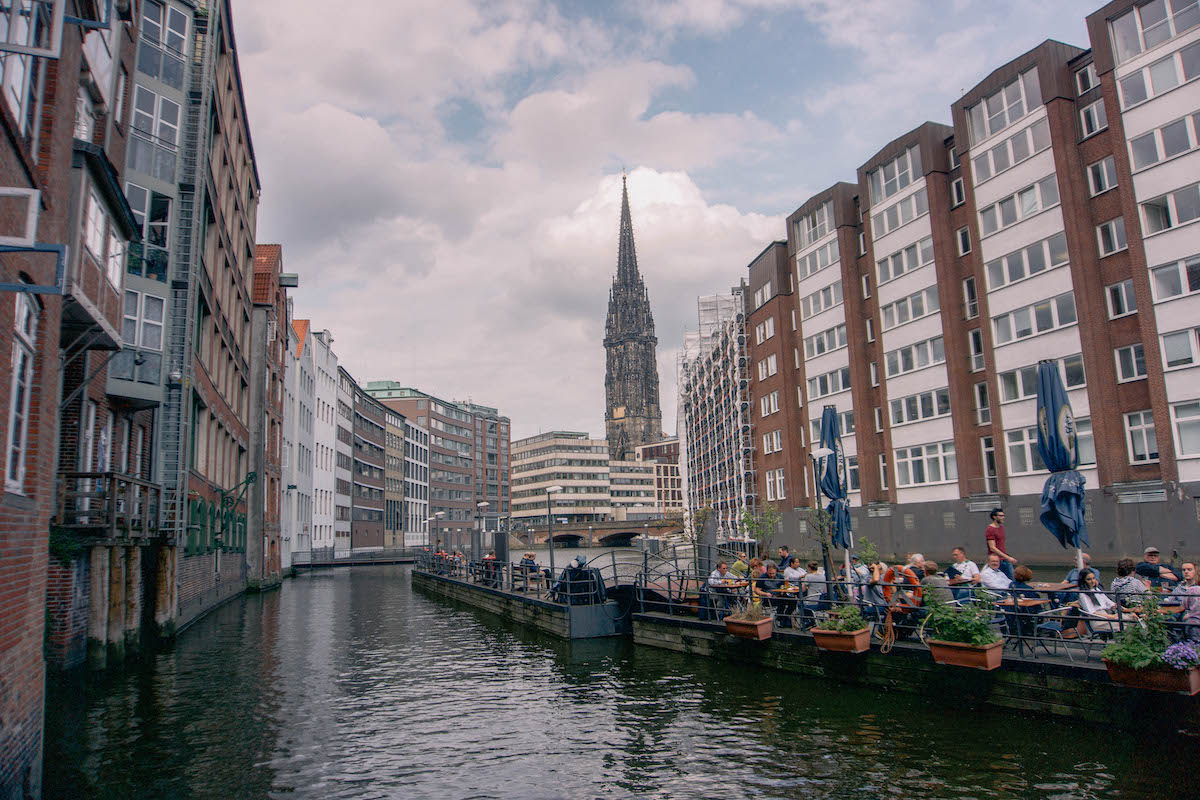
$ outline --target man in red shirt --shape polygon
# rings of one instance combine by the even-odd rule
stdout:
[[[1012,564],[1017,564],[1018,560],[1008,554],[1006,544],[1006,535],[1004,523],[1005,513],[1001,508],[997,507],[991,511],[991,524],[987,527],[985,535],[988,555],[995,554],[1000,558],[1000,569],[1010,580],[1014,579]]]

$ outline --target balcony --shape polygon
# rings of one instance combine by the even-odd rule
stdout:
[[[158,534],[162,489],[160,485],[115,472],[60,472],[57,519],[57,527],[110,539],[149,538]]]

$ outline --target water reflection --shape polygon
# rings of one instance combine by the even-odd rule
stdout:
[[[623,640],[562,642],[468,609],[413,594],[405,568],[377,568],[308,574],[273,594],[232,602],[196,625],[170,649],[86,691],[77,683],[54,686],[49,710],[47,796],[70,798],[421,798],[730,797],[1145,798],[1187,794],[1198,748],[1189,740],[1150,741],[1096,727],[960,709],[952,696],[934,700],[851,688],[642,648]]]

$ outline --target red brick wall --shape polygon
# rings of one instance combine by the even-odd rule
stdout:
[[[56,558],[49,558],[46,596],[47,616],[46,652],[50,663],[61,669],[68,669],[83,663],[86,655],[90,569],[90,561],[85,552],[66,564]]]

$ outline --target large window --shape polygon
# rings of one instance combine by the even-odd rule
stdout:
[[[107,207],[93,188],[88,193],[84,219],[83,243],[86,252],[106,276],[110,284],[119,291],[122,287],[125,257],[126,242],[117,229],[110,216]]]
[[[142,86],[136,86],[132,116],[133,135],[130,140],[129,151],[129,167],[168,183],[175,183],[176,151],[180,121],[180,106],[169,98],[159,96]]]
[[[919,147],[914,145],[881,167],[869,173],[868,178],[870,184],[872,205],[876,205],[900,191],[923,175]]]
[[[805,255],[797,257],[797,270],[798,278],[802,279],[808,277],[825,268],[839,261],[839,248],[838,241],[835,237],[833,240]]]
[[[1050,299],[997,316],[993,318],[996,344],[1003,344],[1043,333],[1076,323],[1077,317],[1073,293],[1067,292]]]
[[[1150,409],[1126,414],[1124,418],[1130,464],[1145,463],[1158,461],[1159,457],[1153,413]]]
[[[947,416],[950,414],[950,404],[948,386],[934,390],[923,392],[890,401],[891,424],[895,426]]]
[[[816,314],[833,307],[839,305],[843,302],[842,283],[840,280],[801,299],[800,306],[802,319],[807,319]]]
[[[848,390],[851,388],[849,367],[845,367],[808,379],[808,394],[810,402],[816,399],[829,395]]]
[[[841,324],[805,338],[804,342],[806,358],[812,358],[847,346],[846,326]]]
[[[896,461],[895,465],[897,486],[901,487],[948,482],[957,480],[957,469],[954,442],[948,441],[928,445],[896,449],[895,454]]]
[[[1142,343],[1136,343],[1125,347],[1117,348],[1114,352],[1116,363],[1118,382],[1128,382],[1147,378],[1147,372],[1144,354],[1144,349]]]
[[[1152,273],[1154,294],[1157,302],[1188,294],[1200,292],[1200,256],[1193,257],[1153,269]]]
[[[919,342],[890,351],[885,354],[885,364],[887,377],[892,377],[946,362],[943,337],[939,336],[931,339]]]
[[[876,239],[905,225],[929,211],[927,193],[926,189],[922,188],[916,192],[872,216],[872,236]]]
[[[36,146],[39,133],[47,59],[32,55],[10,53],[0,56],[0,90],[4,101],[16,122],[19,134],[30,139],[30,151],[36,160],[40,149]],[[0,4],[0,15],[4,18],[0,25],[0,37],[8,42],[36,48],[47,48],[52,30],[51,10],[49,4],[40,2],[33,4],[25,0],[17,5],[11,2]],[[11,28],[8,18],[11,13]]]
[[[832,206],[832,201],[827,201],[815,211],[796,221],[797,238],[803,247],[814,244],[834,229]]]
[[[1059,232],[1048,238],[988,262],[985,267],[987,273],[989,288],[993,290],[1040,273],[1048,269],[1064,265],[1068,262],[1068,253],[1065,232]]]
[[[756,344],[760,345],[771,338],[775,335],[775,330],[774,317],[770,316],[763,322],[758,324],[755,329],[756,339]]]
[[[1036,365],[1030,365],[1019,369],[998,374],[998,382],[1001,393],[1001,402],[1005,403],[1036,398],[1038,379]],[[1086,380],[1082,355],[1075,354],[1056,360],[1066,389],[1073,389],[1085,386]]]
[[[1190,116],[1175,120],[1162,127],[1142,135],[1130,141],[1131,166],[1134,171],[1141,170],[1194,149],[1200,142],[1200,113],[1195,113]]]
[[[1046,471],[1046,467],[1037,448],[1037,427],[1029,427],[1016,430],[1006,431],[1009,473],[1011,475],[1027,474]]]
[[[1050,147],[1051,142],[1048,122],[1043,119],[974,157],[972,161],[976,186],[1022,162]]]
[[[1042,104],[1042,99],[1036,66],[1022,74],[1008,83],[997,92],[984,98],[983,101],[967,109],[970,136],[972,145],[1000,132]]]
[[[1191,184],[1142,204],[1144,222],[1147,235],[1153,234],[1185,224],[1200,217],[1200,184]]]
[[[902,298],[881,308],[881,313],[884,331],[937,312],[940,308],[939,302],[938,289],[935,285],[907,297]]]
[[[1117,186],[1117,176],[1114,157],[1110,156],[1088,166],[1088,173],[1090,192],[1093,197]]]
[[[1200,328],[1193,328],[1162,334],[1161,339],[1161,347],[1165,369],[1170,370],[1194,366],[1200,362]]]
[[[981,236],[985,237],[1059,204],[1059,193],[1055,176],[1053,174],[1028,187],[980,210]]]
[[[934,256],[932,237],[926,237],[921,240],[878,261],[877,264],[879,285],[883,284],[906,273],[933,262]]]
[[[1177,450],[1180,457],[1191,457],[1200,456],[1200,400],[1176,404],[1171,409],[1173,419]]]
[[[1105,257],[1126,249],[1127,243],[1124,221],[1124,217],[1117,217],[1096,227],[1099,255]]]
[[[1200,11],[1195,0],[1160,0],[1152,1],[1131,9],[1111,22],[1111,37],[1117,62],[1122,63],[1144,51],[1154,47],[1190,29],[1200,23]]]
[[[37,343],[39,308],[33,296],[23,291],[7,295],[15,298],[15,306],[8,417],[5,475],[5,491],[23,494],[26,471],[28,436],[32,392],[34,387],[34,368]]]
[[[126,195],[131,209],[142,233],[142,241],[130,245],[127,267],[129,273],[163,282],[167,281],[171,199],[167,196],[131,183],[126,185]]]
[[[184,68],[187,46],[189,19],[187,14],[172,6],[166,6],[154,0],[144,2],[137,70],[181,91],[184,84]]]
[[[1193,44],[1121,79],[1119,83],[1121,92],[1121,101],[1125,109],[1135,106],[1151,98],[1165,93],[1185,82],[1200,76],[1200,44]]]
[[[1101,99],[1080,110],[1080,120],[1082,136],[1086,138],[1107,128],[1107,119],[1104,101]]]
[[[1136,298],[1132,278],[1107,286],[1106,291],[1110,320],[1136,313],[1137,309]]]

